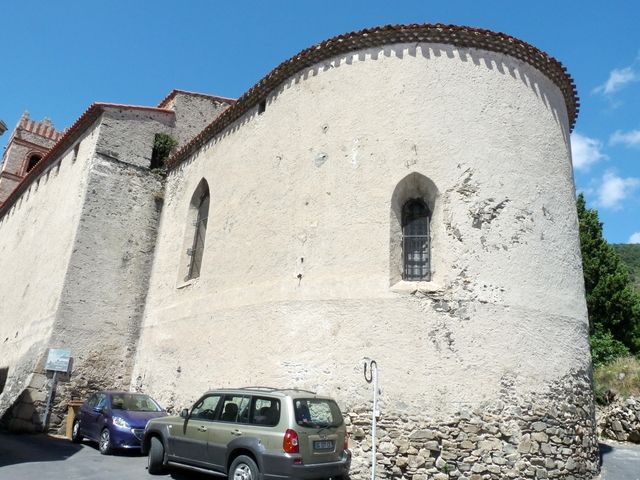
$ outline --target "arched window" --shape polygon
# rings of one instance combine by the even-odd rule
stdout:
[[[430,213],[428,208],[422,200],[418,199],[411,199],[404,204],[402,212],[402,231],[403,261],[404,265],[403,276],[404,280],[415,281],[423,280],[428,281],[430,278]]]
[[[42,158],[42,154],[34,153],[29,157],[26,169],[26,173],[29,173]]]
[[[437,274],[438,256],[433,256],[431,250],[438,246],[438,229],[431,230],[431,219],[436,218],[436,223],[439,214],[436,208],[436,200],[438,196],[438,189],[432,180],[418,172],[412,172],[400,180],[394,189],[391,200],[390,211],[389,276],[390,286],[398,285],[402,280],[412,282],[419,281],[432,282]]]
[[[209,189],[205,180],[196,191],[192,200],[192,207],[197,208],[197,215],[194,232],[193,244],[188,253],[191,257],[187,279],[196,278],[200,276],[206,233],[210,200]]]

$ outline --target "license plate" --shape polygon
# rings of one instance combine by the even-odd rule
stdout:
[[[334,442],[331,440],[323,440],[319,441],[315,441],[313,442],[313,446],[314,450],[320,450],[324,451],[329,450],[333,450],[334,448]]]

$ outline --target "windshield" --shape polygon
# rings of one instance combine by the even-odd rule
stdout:
[[[121,410],[145,412],[158,412],[162,411],[161,407],[149,396],[141,394],[136,394],[125,393],[121,394],[113,394],[111,400],[111,408]]]
[[[295,417],[298,425],[310,428],[318,428],[337,427],[343,424],[343,418],[339,408],[333,400],[321,399],[295,399],[294,404]]]

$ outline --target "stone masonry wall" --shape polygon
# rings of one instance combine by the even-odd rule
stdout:
[[[24,390],[5,416],[5,425],[12,431],[36,431],[42,428],[43,415],[52,374],[43,370],[48,347],[67,348],[71,350],[73,360],[72,375],[59,375],[49,426],[51,430],[63,432],[67,403],[72,398],[83,399],[98,389],[126,389],[139,334],[139,324],[143,308],[156,231],[157,221],[162,202],[162,181],[161,177],[125,164],[97,156],[91,163],[86,196],[72,256],[51,336],[46,343],[36,342],[30,352],[31,361],[10,366],[22,370],[22,382],[14,387],[14,392]]]
[[[97,155],[93,160],[87,195],[71,261],[51,342],[71,348],[74,359],[73,374],[69,383],[60,383],[58,390],[58,400],[63,403],[73,397],[83,399],[97,389],[126,389],[139,335],[139,325],[143,311],[157,228],[159,214],[162,204],[162,178],[147,171]],[[65,406],[57,402],[53,412],[63,417]]]
[[[91,142],[82,142],[77,157],[71,147],[60,167],[55,167],[35,181],[13,208],[19,210],[34,206],[29,217],[9,214],[0,224],[7,232],[6,242],[21,242],[10,225],[17,222],[30,240],[15,250],[23,256],[22,262],[6,280],[23,285],[24,293],[11,284],[0,291],[3,298],[1,333],[12,333],[13,324],[20,335],[26,335],[29,352],[21,357],[11,356],[8,361],[10,381],[0,400],[5,419],[13,429],[30,430],[40,428],[49,381],[45,376],[44,365],[48,348],[70,349],[73,360],[72,375],[59,381],[50,425],[55,431],[66,414],[66,402],[73,396],[81,398],[98,388],[126,388],[139,333],[139,325],[144,305],[159,213],[162,205],[163,178],[148,172],[155,133],[170,131],[173,120],[173,113],[152,111],[148,113],[110,108],[91,131]],[[31,252],[39,252],[43,234],[64,244],[52,240],[45,251],[52,251],[53,259],[34,255],[38,262],[24,262]],[[83,172],[82,181],[68,176],[69,184],[60,184],[55,176],[66,168]],[[11,266],[15,255],[3,255],[0,261],[4,265]],[[57,221],[67,209],[74,216],[67,221]],[[39,318],[40,310],[48,312],[46,322]],[[54,196],[44,195],[45,188],[53,191]],[[10,353],[15,342],[6,341]],[[46,275],[54,267],[56,273]],[[30,220],[29,227],[21,225]],[[0,253],[4,250],[0,239]]]
[[[16,187],[18,185],[19,181],[15,179],[5,176],[0,179],[0,199],[6,199]]]
[[[0,368],[7,368],[7,380],[0,397],[0,416],[4,415],[33,379],[33,373],[43,361],[42,356],[49,347],[57,347],[49,343],[69,261],[72,255],[76,229],[80,221],[84,194],[88,179],[88,164],[74,159],[73,149],[69,149],[61,158],[34,181],[4,216],[0,220],[0,320]],[[93,150],[95,143],[95,129],[90,129],[86,135],[78,141],[80,158]],[[28,394],[29,400],[38,401],[42,394]],[[36,381],[39,391],[41,382]]]
[[[221,114],[229,107],[229,103],[213,99],[206,96],[193,95],[186,93],[179,92],[175,96],[165,107],[174,110],[176,115],[175,127],[172,132],[172,134],[181,147],[195,136],[205,127]]]
[[[526,401],[516,399],[509,380],[503,380],[504,400],[482,405],[474,409],[464,409],[446,419],[436,420],[417,415],[402,416],[382,414],[378,420],[377,437],[377,477],[420,480],[437,479],[480,480],[514,478],[560,478],[569,480],[590,479],[598,472],[597,456],[598,442],[593,430],[594,414],[588,377],[581,371],[559,383],[549,393],[535,396]],[[366,479],[370,473],[371,443],[371,410],[359,408],[345,414],[350,436],[350,446],[354,454],[351,475],[353,479]],[[566,384],[572,385],[572,393],[567,395]]]
[[[59,378],[50,425],[55,430],[62,427],[67,401],[73,397],[83,398],[97,389],[127,388],[139,335],[140,324],[145,304],[159,218],[164,196],[163,177],[149,171],[155,136],[159,133],[168,133],[180,139],[181,145],[222,111],[227,105],[204,97],[190,103],[190,95],[180,95],[173,112],[169,110],[104,106],[100,117],[89,129],[91,142],[81,141],[79,151],[70,146],[63,161],[37,178],[0,223],[0,271],[15,272],[0,279],[0,335],[4,338],[3,351],[7,354],[0,367],[8,372],[7,383],[0,398],[0,414],[11,429],[31,431],[41,428],[45,401],[51,379],[51,373],[45,374],[44,364],[48,348],[67,348],[72,352],[73,374]],[[54,178],[69,168],[83,178],[65,176],[66,184]],[[51,240],[42,248],[43,233]],[[21,214],[27,208],[30,215]]]

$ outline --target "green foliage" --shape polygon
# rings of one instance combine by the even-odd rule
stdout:
[[[597,402],[603,404],[609,403],[615,397],[627,398],[631,396],[640,397],[640,361],[636,358],[630,356],[628,357],[621,357],[609,363],[596,366],[593,374],[594,392]]]
[[[167,134],[163,133],[160,133],[155,135],[150,168],[153,169],[164,168],[166,159],[168,158],[172,151],[179,143],[174,138]]]
[[[607,331],[608,332],[597,332],[590,336],[590,343],[592,355],[592,359],[594,366],[600,366],[611,362],[620,357],[624,357],[629,355],[629,350],[623,343],[615,339],[611,333]]]
[[[624,262],[630,273],[630,277],[635,286],[636,290],[640,292],[640,244],[613,244],[614,249],[621,259]]]
[[[596,210],[586,208],[583,194],[579,194],[577,204],[587,305],[588,309],[590,334],[610,332],[614,339],[622,343],[632,352],[640,352],[640,296],[634,289],[630,281],[629,273],[612,246],[602,236],[602,227]]]

